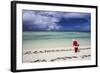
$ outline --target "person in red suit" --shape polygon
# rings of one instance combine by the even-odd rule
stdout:
[[[76,53],[79,51],[79,47],[78,49],[79,45],[79,42],[77,40],[73,40],[73,44],[75,54]]]

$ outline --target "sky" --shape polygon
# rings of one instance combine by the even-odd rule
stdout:
[[[90,32],[91,22],[91,14],[89,13],[84,13],[80,12],[82,13],[76,12],[66,12],[50,11],[46,11],[30,10],[23,10],[22,12],[23,18],[22,16],[23,28],[23,32],[32,31],[83,31]]]

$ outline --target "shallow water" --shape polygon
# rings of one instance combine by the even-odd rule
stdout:
[[[78,41],[80,45],[80,47],[83,46],[90,46],[90,44],[91,36],[89,35],[91,35],[90,32],[23,32],[23,38],[22,36],[23,40],[22,39],[23,43],[23,47],[24,49],[28,49],[32,48],[30,49],[39,48],[52,48],[67,47],[71,47],[72,45],[72,39],[74,39]]]

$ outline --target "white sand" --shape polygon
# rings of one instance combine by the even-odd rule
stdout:
[[[40,48],[36,49],[37,48],[33,49],[23,49],[23,63],[27,63],[42,62],[47,62],[62,61],[68,61],[83,60],[90,60],[91,58],[91,51],[90,47],[81,47],[79,52],[75,53],[73,49],[69,48],[70,49],[66,48],[46,48],[38,49]]]

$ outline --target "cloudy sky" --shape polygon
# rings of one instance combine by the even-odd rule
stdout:
[[[89,13],[85,13],[69,12],[61,12],[49,11],[45,11],[29,10],[24,10],[22,11],[23,15],[22,21],[23,23],[23,29],[24,33],[26,31],[90,31],[91,19],[91,14]]]

